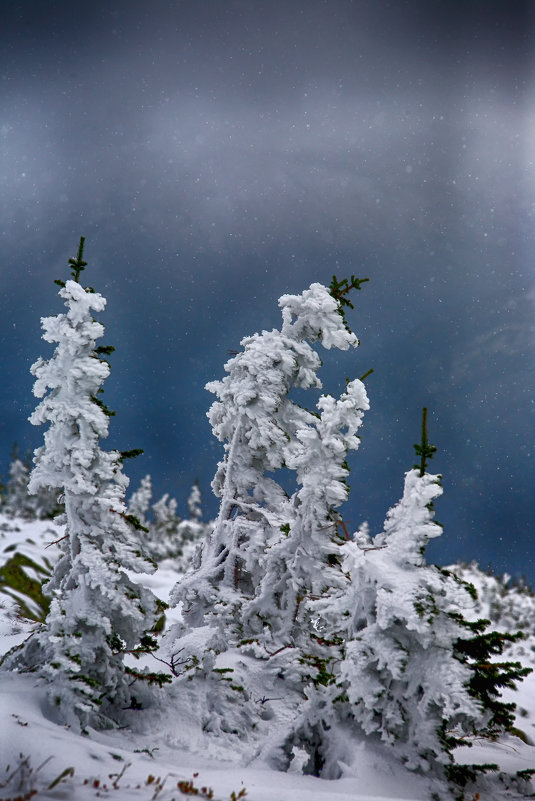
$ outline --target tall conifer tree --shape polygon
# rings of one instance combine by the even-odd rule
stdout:
[[[131,706],[132,680],[123,664],[123,652],[154,645],[147,633],[156,623],[157,603],[152,593],[133,581],[125,571],[148,572],[153,568],[137,549],[123,499],[128,481],[122,470],[122,453],[102,451],[98,441],[108,435],[110,412],[99,397],[110,368],[106,357],[114,349],[95,345],[105,330],[92,316],[104,309],[107,301],[90,287],[83,287],[79,279],[87,263],[83,260],[83,237],[76,257],[69,260],[73,278],[57,282],[68,312],[42,319],[43,339],[57,346],[50,360],[39,359],[31,368],[35,377],[34,394],[42,399],[30,419],[34,425],[48,424],[44,445],[36,450],[29,491],[52,487],[64,493],[66,534],[62,543],[63,554],[47,587],[53,599],[45,624],[5,660],[4,667],[37,672],[49,681],[49,697],[60,719],[72,725],[112,726],[124,707]]]

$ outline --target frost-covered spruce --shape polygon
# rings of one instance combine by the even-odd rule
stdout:
[[[499,700],[501,687],[513,684],[527,672],[517,663],[497,664],[495,672],[488,669],[492,656],[503,651],[503,640],[493,634],[483,634],[487,621],[468,623],[464,614],[473,607],[475,590],[448,571],[426,564],[424,553],[429,540],[442,534],[441,527],[433,521],[433,501],[442,494],[440,476],[426,473],[426,460],[434,450],[427,442],[424,413],[421,466],[406,473],[403,497],[388,513],[383,532],[372,541],[365,542],[364,536],[345,545],[344,568],[352,578],[346,592],[319,604],[322,615],[329,625],[344,621],[340,634],[345,641],[345,652],[336,675],[340,718],[347,725],[379,739],[393,750],[410,769],[463,781],[463,768],[453,765],[452,749],[466,737],[484,734],[494,736],[512,725],[512,710]],[[344,759],[345,754],[335,754],[331,746],[329,758]]]
[[[527,636],[535,636],[535,596],[532,589],[521,579],[512,582],[511,576],[505,574],[501,576],[482,570],[475,561],[470,564],[455,564],[448,567],[452,572],[464,581],[474,585],[478,595],[477,601],[474,605],[474,620],[478,617],[488,618],[495,627],[504,632],[516,632],[520,630]]]
[[[202,498],[199,485],[196,481],[191,488],[190,494],[187,500],[190,519],[191,520],[201,521],[203,517],[202,508]]]
[[[177,513],[178,502],[167,493],[162,496],[157,502],[151,505],[152,495],[152,483],[150,475],[146,475],[141,481],[140,486],[132,495],[128,504],[129,513],[134,516],[145,531],[140,530],[140,542],[145,552],[157,562],[165,558],[174,557],[180,553],[180,538],[178,534],[178,527],[181,520]]]
[[[166,558],[178,556],[181,552],[180,547],[180,539],[178,533],[178,529],[181,519],[177,512],[178,504],[175,498],[170,497],[169,493],[165,493],[151,508],[152,514],[152,520],[149,524],[149,532],[147,540],[147,546],[151,555],[156,561]]]
[[[184,573],[190,564],[197,546],[202,542],[207,532],[212,530],[213,526],[201,521],[202,513],[199,505],[195,507],[196,518],[182,519],[177,512],[178,502],[165,493],[159,501],[152,506],[152,521],[148,523],[149,528],[148,543],[149,552],[157,561],[164,558],[173,560],[178,573]],[[200,493],[198,487],[194,487],[194,497],[200,501]]]
[[[190,517],[180,521],[178,528],[178,537],[180,544],[180,554],[175,560],[178,572],[186,573],[192,565],[197,550],[202,547],[204,540],[212,533],[214,526],[214,521],[203,522],[202,497],[199,486],[196,482],[192,487],[187,500]]]
[[[143,527],[148,527],[147,513],[149,510],[152,498],[152,482],[151,477],[148,473],[141,481],[137,490],[132,494],[128,503],[128,512],[135,517]]]
[[[185,679],[177,683],[177,708],[190,695],[204,731],[240,734],[241,739],[258,738],[268,708],[256,702],[263,695],[284,696],[283,705],[298,707],[303,701],[303,677],[311,671],[316,675],[316,666],[298,665],[300,650],[291,648],[290,669],[296,668],[295,676],[275,693],[273,670],[276,660],[268,661],[268,651],[274,637],[268,627],[263,627],[262,608],[254,608],[254,600],[261,592],[261,582],[272,554],[271,547],[285,539],[296,516],[304,512],[295,496],[290,499],[279,484],[282,469],[301,470],[305,431],[317,432],[320,418],[292,401],[288,395],[293,387],[321,389],[317,371],[322,363],[312,345],[318,342],[328,349],[335,347],[345,350],[357,344],[357,338],[346,328],[340,300],[321,284],[314,284],[300,295],[280,298],[284,321],[281,330],[265,331],[242,340],[244,351],[226,364],[227,378],[207,385],[218,397],[208,413],[216,435],[225,445],[225,457],[219,466],[212,486],[222,502],[213,532],[196,552],[192,569],[175,587],[174,600],[182,603],[183,622],[170,630],[165,642],[170,656],[181,661]],[[277,629],[295,614],[296,598],[290,595],[278,609]],[[329,528],[323,532],[328,547],[334,535],[334,520],[329,520]],[[330,486],[333,507],[346,490],[335,493]],[[266,610],[270,602],[268,588],[264,586]],[[338,468],[338,478],[346,478],[345,468]],[[346,291],[342,284],[336,285],[340,292]],[[325,414],[326,428],[332,422]],[[233,672],[226,675],[231,663]]]
[[[281,538],[266,554],[264,575],[257,596],[249,605],[246,612],[258,615],[256,643],[276,656],[270,660],[270,671],[283,678],[286,686],[306,699],[280,747],[270,754],[276,764],[286,768],[294,747],[309,756],[303,767],[305,772],[333,776],[330,767],[325,774],[322,769],[329,760],[328,749],[331,740],[324,735],[335,724],[332,700],[339,692],[331,687],[335,679],[334,669],[341,657],[340,621],[331,618],[328,625],[321,615],[321,603],[335,592],[347,590],[348,578],[342,569],[343,541],[338,530],[340,519],[337,510],[346,499],[349,489],[346,480],[349,472],[346,461],[347,451],[358,449],[359,439],[356,435],[369,404],[362,380],[348,382],[346,390],[339,399],[323,395],[317,403],[319,414],[312,425],[297,432],[288,465],[296,470],[299,488],[291,500],[296,514]]]
[[[456,617],[472,602],[465,588],[433,566],[425,565],[423,551],[428,540],[441,534],[429,505],[443,492],[437,476],[412,470],[406,474],[403,498],[388,514],[383,533],[366,549],[361,550],[355,543],[347,544],[348,554],[344,565],[351,577],[350,591],[336,615],[347,621],[346,654],[340,669],[341,682],[348,699],[352,716],[366,734],[376,733],[382,741],[393,747],[410,769],[430,770],[437,763],[447,764],[451,761],[445,741],[447,730],[471,735],[475,725],[480,723],[484,714],[466,687],[471,672],[455,657],[454,644],[467,633]]]
[[[264,574],[255,598],[247,607],[249,617],[258,616],[258,622],[251,621],[249,625],[270,639],[270,650],[304,641],[310,644],[310,634],[314,635],[314,603],[327,592],[345,587],[347,579],[341,570],[341,540],[338,529],[339,515],[336,511],[347,498],[349,490],[346,480],[349,474],[346,459],[348,451],[358,449],[359,439],[356,435],[369,404],[362,380],[349,382],[346,389],[339,399],[326,395],[321,396],[317,404],[319,412],[308,425],[297,430],[293,441],[288,445],[287,466],[296,471],[297,490],[292,497],[290,522],[283,528],[283,535],[266,553]]]
[[[6,497],[2,509],[4,513],[11,517],[20,517],[26,519],[32,519],[36,516],[35,501],[28,493],[29,467],[15,454],[10,464],[9,471],[9,477],[6,486]]]
[[[98,397],[110,368],[103,356],[112,349],[96,347],[96,341],[103,335],[104,327],[93,319],[93,312],[101,312],[107,303],[101,295],[83,287],[77,279],[85,264],[82,238],[77,258],[70,260],[73,278],[63,283],[59,292],[68,312],[42,319],[45,341],[57,344],[53,356],[47,361],[40,359],[31,368],[35,377],[34,394],[43,398],[29,420],[35,425],[48,424],[44,445],[36,450],[29,488],[32,493],[46,487],[64,491],[66,534],[62,555],[47,589],[53,599],[44,625],[4,661],[4,668],[35,671],[50,682],[48,693],[59,719],[72,725],[109,726],[132,701],[132,677],[126,673],[122,655],[150,641],[146,634],[156,623],[157,603],[152,593],[132,581],[126,571],[151,572],[151,565],[135,549],[135,538],[127,518],[124,496],[128,481],[122,471],[121,453],[104,452],[98,442],[108,434],[109,411]]]
[[[58,491],[47,487],[40,487],[29,495],[28,486],[30,475],[30,459],[24,461],[19,458],[15,448],[15,453],[9,468],[9,477],[6,487],[6,496],[1,510],[10,517],[20,517],[24,519],[50,519],[57,515],[63,510],[63,506],[58,500]]]
[[[171,636],[179,637],[195,628],[204,628],[206,636],[202,648],[197,635],[197,658],[206,660],[209,649],[224,649],[255,632],[258,627],[256,621],[249,626],[243,615],[243,604],[256,597],[266,570],[266,550],[281,539],[283,530],[293,523],[298,510],[277,481],[277,472],[294,460],[298,432],[315,431],[317,416],[298,405],[287,396],[291,388],[322,388],[317,372],[322,362],[311,344],[319,341],[326,350],[334,347],[345,350],[358,344],[357,338],[345,326],[340,303],[324,285],[315,283],[300,295],[284,295],[279,301],[283,318],[282,330],[265,331],[242,340],[243,351],[224,365],[228,375],[222,380],[209,383],[206,387],[217,396],[208,414],[215,436],[225,445],[225,458],[219,465],[212,486],[221,503],[214,530],[198,553],[191,572],[178,583],[173,594],[174,603],[182,601],[187,614],[183,627],[177,627]],[[257,608],[256,619],[263,612]]]
[[[157,562],[170,556],[175,556],[179,549],[177,531],[180,520],[177,514],[177,501],[167,493],[158,501],[152,504],[152,481],[150,475],[146,475],[141,481],[139,487],[132,495],[128,503],[128,512],[138,522],[139,542],[144,552]]]
[[[142,479],[138,488],[132,495],[128,504],[129,514],[135,517],[144,531],[140,529],[139,540],[143,550],[157,562],[166,559],[172,559],[177,573],[184,573],[189,567],[196,549],[207,533],[212,530],[214,524],[202,522],[201,493],[197,484],[193,485],[187,501],[190,519],[181,519],[177,512],[178,502],[167,493],[155,503],[151,505],[152,495],[152,484],[150,474]]]

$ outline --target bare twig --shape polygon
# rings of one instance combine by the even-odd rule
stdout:
[[[282,651],[287,648],[292,648],[296,646],[290,645],[289,644],[281,647],[274,652],[272,653],[266,651],[266,652],[270,658],[276,655]]]
[[[66,539],[68,539],[69,535],[67,534],[66,534],[57,540],[51,542],[46,545],[45,548],[46,549],[52,546],[53,545],[57,544]]]
[[[375,551],[384,549],[388,547],[387,545],[382,545],[380,546],[373,546],[362,548],[360,549],[362,550],[366,553],[370,551]]]
[[[182,674],[177,672],[177,669],[179,665],[187,664],[192,658],[177,660],[178,654],[182,652],[183,648],[178,651],[173,653],[170,657],[170,661],[165,660],[159,657],[152,653],[153,658],[169,667],[170,670],[173,676],[178,677]]]
[[[351,538],[345,522],[341,519],[337,519],[335,524],[341,527],[345,537],[346,541],[349,541]]]
[[[281,698],[268,698],[264,696],[260,699],[255,699],[255,703],[259,703],[262,705],[270,701],[284,700]]]
[[[348,523],[352,522],[351,520],[345,521],[338,517],[334,522],[327,525],[321,528],[320,530],[326,530],[330,528],[336,528],[341,527],[344,534],[345,539],[349,541],[351,537],[347,528],[346,522]]]
[[[119,789],[119,782],[128,768],[131,767],[131,763],[126,762],[119,774],[109,774],[108,778],[113,779],[112,784],[114,789]]]
[[[293,623],[295,623],[297,619],[300,607],[301,601],[302,601],[304,596],[302,595],[298,595],[297,598],[295,611],[293,617]]]

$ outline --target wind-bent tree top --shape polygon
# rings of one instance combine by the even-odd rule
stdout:
[[[291,295],[287,294],[280,297],[279,304],[282,310],[283,324],[281,332],[283,336],[287,336],[301,341],[306,340],[313,342],[320,339],[323,346],[327,349],[334,347],[346,351],[349,347],[358,345],[358,338],[345,327],[340,310],[340,304],[330,293],[325,286],[319,283],[313,283],[310,288],[299,295]]]

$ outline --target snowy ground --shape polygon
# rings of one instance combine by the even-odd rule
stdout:
[[[425,779],[414,775],[366,742],[356,746],[352,765],[345,767],[343,777],[333,782],[293,773],[277,773],[254,759],[245,767],[233,761],[227,744],[212,746],[210,753],[194,744],[194,733],[185,718],[177,718],[170,709],[158,718],[148,714],[145,722],[138,719],[137,731],[90,732],[88,736],[78,735],[52,721],[48,714],[44,690],[32,676],[2,673],[0,679],[0,801],[36,799],[68,799],[72,801],[111,797],[117,801],[181,800],[194,797],[224,801],[241,798],[253,801],[387,801],[429,801],[430,789]],[[0,568],[14,552],[14,546],[40,565],[45,557],[52,563],[57,555],[57,546],[44,547],[62,536],[61,530],[46,522],[24,523],[0,518]],[[457,761],[497,763],[510,773],[535,767],[535,747],[512,737],[501,743],[479,742],[457,754]],[[0,595],[0,655],[26,637],[33,624],[15,616],[15,602],[7,595]],[[508,693],[519,706],[517,726],[526,734],[528,741],[535,743],[535,674],[531,674],[516,693]],[[158,572],[148,579],[153,590],[165,601],[176,579],[170,564],[164,564]]]

